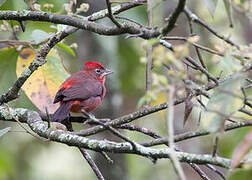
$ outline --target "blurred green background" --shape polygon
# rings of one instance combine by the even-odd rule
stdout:
[[[103,36],[80,30],[63,41],[64,45],[70,46],[77,42],[78,48],[71,48],[75,52],[75,57],[63,48],[56,47],[60,59],[71,73],[78,71],[85,61],[100,61],[107,67],[113,70],[114,74],[108,78],[106,84],[108,88],[106,97],[103,103],[95,113],[96,117],[108,117],[112,119],[137,110],[138,101],[145,93],[145,65],[140,61],[141,57],[145,57],[145,50],[141,47],[145,40],[139,38],[125,39],[126,35],[116,36]],[[26,133],[17,131],[23,131],[16,123],[12,123],[0,121],[0,129],[8,126],[12,126],[12,131],[0,138],[0,180],[53,180],[84,179],[89,180],[96,179],[91,169],[81,155],[78,149],[57,143],[40,141]],[[112,180],[116,179],[127,180],[157,180],[176,179],[176,175],[168,159],[158,160],[155,165],[148,159],[132,155],[125,155],[121,154],[115,155],[109,154],[115,163],[110,165],[99,153],[90,152],[96,161],[106,179]],[[219,1],[213,17],[209,12],[203,1],[199,0],[188,1],[188,6],[201,18],[224,34],[231,36],[233,40],[241,44],[250,44],[252,40],[251,31],[252,33],[251,20],[246,14],[234,10],[234,28],[230,28],[223,1]],[[15,39],[15,35],[19,40],[38,42],[52,33],[56,32],[56,25],[50,23],[25,21],[26,32],[19,31],[15,34],[4,30],[6,23],[1,22],[0,40]],[[19,52],[13,49],[0,53],[0,94],[7,91],[17,78],[16,73],[16,63]],[[242,128],[226,133],[220,137],[219,156],[230,158],[235,148],[250,128]],[[207,136],[184,141],[176,144],[186,152],[199,153],[212,153],[213,136]],[[162,135],[166,135],[165,118],[165,112],[159,112],[140,119],[134,123],[151,129],[158,132]],[[176,1],[161,1],[153,8],[153,26],[162,26],[165,18],[176,6]],[[175,110],[175,134],[197,129],[197,116],[191,116],[184,128],[183,119],[184,105],[178,105]],[[36,2],[41,5],[41,10],[58,13],[65,14],[63,4],[69,2],[66,0],[42,0]],[[133,19],[146,25],[147,21],[146,6],[141,6],[122,13],[119,15]],[[0,0],[1,10],[17,10],[28,9],[29,0]],[[223,43],[196,24],[195,31],[201,36],[200,43],[210,47]],[[178,26],[168,35],[187,36],[189,31],[186,16],[182,14],[177,22]],[[99,10],[106,8],[105,1],[97,0],[84,1],[78,0],[77,7],[82,3],[89,3],[90,9],[81,15],[89,15]],[[20,98],[10,103],[10,106],[27,108],[37,110],[22,90]],[[231,179],[252,179],[252,170],[237,170],[227,178]],[[210,71],[217,74],[212,56],[206,53],[202,53]],[[183,164],[187,179],[202,179],[186,164]],[[132,132],[124,131],[126,135],[138,141],[146,140],[146,137]],[[101,133],[94,138],[119,140],[108,133]],[[207,169],[202,167],[212,179],[220,179],[217,175]],[[155,103],[161,103],[166,100],[166,96],[160,96]],[[16,21],[8,21],[9,30],[13,26],[18,25]],[[98,22],[111,25],[108,19],[103,19]],[[53,8],[45,8],[47,3],[53,4]],[[76,124],[74,128],[79,129],[86,127]],[[226,173],[226,169],[217,168]],[[2,48],[7,44],[0,44]],[[35,30],[42,30],[42,33]]]

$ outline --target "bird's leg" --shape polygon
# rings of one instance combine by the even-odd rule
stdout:
[[[73,130],[74,132],[70,119],[70,113],[66,120],[65,124],[67,128],[67,130],[72,132]]]

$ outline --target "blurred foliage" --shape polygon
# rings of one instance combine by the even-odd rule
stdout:
[[[8,104],[12,106],[43,110],[45,106],[49,107],[49,111],[53,112],[55,108],[52,104],[52,99],[62,81],[72,72],[80,69],[83,63],[83,59],[91,58],[104,60],[107,64],[113,68],[115,78],[108,79],[107,83],[111,86],[118,86],[123,97],[122,114],[132,111],[148,102],[152,105],[159,104],[167,101],[167,92],[171,84],[176,82],[177,90],[175,96],[181,98],[186,93],[182,79],[190,78],[180,59],[193,52],[191,43],[199,43],[223,53],[225,57],[221,57],[204,52],[202,54],[208,69],[213,75],[217,76],[222,72],[221,78],[237,71],[245,64],[244,57],[252,57],[251,46],[242,45],[240,51],[233,48],[211,35],[198,25],[194,25],[195,33],[199,35],[182,43],[174,42],[174,53],[157,44],[160,40],[125,39],[125,36],[115,37],[104,37],[88,33],[78,32],[59,43],[47,56],[47,63],[38,69],[25,84],[19,98]],[[12,127],[11,132],[0,138],[0,180],[17,179],[94,179],[94,174],[77,151],[62,145],[42,142],[24,133],[14,132],[21,129],[10,123],[4,123],[0,125],[0,130],[8,126]],[[35,22],[29,21],[25,22],[26,31],[22,32],[17,21],[0,21],[0,38],[5,40],[17,38],[22,41],[30,41],[33,45],[28,47],[23,45],[11,46],[1,43],[0,56],[0,94],[6,92],[13,84],[17,78],[34,58],[36,50],[54,34],[66,27],[45,22]],[[196,14],[224,34],[232,35],[232,39],[238,42],[251,43],[245,33],[245,28],[251,28],[251,22],[243,20],[244,16],[237,15],[240,11],[250,15],[252,10],[248,8],[249,0],[232,0],[235,12],[231,18],[230,8],[225,0],[213,1],[202,0],[197,3],[188,1],[188,6],[193,8]],[[28,9],[45,11],[63,14],[70,14],[76,11],[88,13],[97,6],[101,7],[100,2],[95,2],[80,0],[77,4],[82,4],[83,8],[78,10],[77,5],[67,0],[40,0],[36,1],[30,0],[1,0],[0,5],[0,10],[19,10]],[[143,158],[130,155],[126,155],[129,179],[147,179],[164,180],[176,176],[169,161],[161,160],[155,165]],[[228,82],[218,89],[209,92],[213,98],[209,100],[202,97],[202,102],[206,105],[221,108],[226,105],[233,105],[222,109],[224,113],[230,113],[239,108],[241,103],[239,98],[221,94],[221,90],[236,89],[248,82],[242,82],[238,78]],[[231,158],[233,152],[245,135],[252,128],[244,128],[221,135],[220,148],[220,156]],[[198,128],[196,124],[199,116],[199,111],[204,112],[199,108],[193,108],[193,113],[184,128],[183,123],[184,110],[183,106],[176,107],[175,128],[176,132],[181,132]],[[166,135],[165,118],[165,112],[163,111],[144,118],[135,123],[158,132],[162,135]],[[153,26],[163,26],[164,21],[174,2],[168,1],[151,1],[153,9]],[[153,47],[152,91],[145,94],[145,77],[146,49],[152,45]],[[121,13],[120,16],[124,16],[146,25],[147,21],[146,5]],[[197,139],[203,145],[199,146],[193,146],[185,141],[181,146],[187,146],[186,151],[200,152],[209,151],[213,144],[204,142],[211,142],[212,136]],[[208,128],[219,129],[224,122],[219,119],[205,114],[204,122]],[[236,170],[228,179],[249,179],[252,170]],[[183,28],[175,28],[171,33],[180,36],[189,32],[186,21],[183,19],[177,24]],[[206,82],[207,78],[199,72],[189,72],[194,75],[194,81],[202,85]],[[143,141],[147,138],[135,133],[126,134],[137,141]],[[228,19],[233,18],[235,29],[230,28]],[[247,95],[252,96],[251,88],[246,90]],[[101,23],[108,24],[108,20],[100,20]],[[238,112],[236,116],[248,117]],[[187,176],[193,179],[199,176]],[[41,96],[32,96],[36,93]],[[194,98],[192,103],[197,104]],[[193,171],[189,168],[187,173]],[[212,125],[207,124],[209,120]],[[74,8],[69,10],[70,6]]]
[[[10,131],[11,128],[10,127],[6,127],[8,128],[0,129],[0,137],[4,135],[5,134]]]
[[[225,116],[229,117],[236,113],[243,105],[243,102],[241,90],[241,84],[243,80],[242,75],[239,74],[234,78],[227,81],[225,83],[214,89],[214,91],[209,101],[208,102],[206,107],[208,111],[203,114],[202,118],[203,120],[201,124],[204,130],[205,129],[209,130],[212,132],[223,132],[225,123]],[[220,113],[216,112],[216,110],[220,110]]]

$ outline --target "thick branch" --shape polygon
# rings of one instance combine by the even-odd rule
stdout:
[[[57,24],[63,24],[76,27],[77,28],[90,31],[101,35],[110,35],[131,34],[141,34],[139,37],[146,39],[148,39],[156,37],[160,35],[159,31],[155,29],[148,29],[143,27],[141,28],[137,27],[132,24],[123,23],[121,24],[121,28],[115,27],[117,26],[109,27],[111,26],[106,26],[87,20],[89,18],[83,18],[83,19],[75,17],[68,16],[66,15],[62,15],[46,12],[30,11],[25,10],[21,11],[0,11],[0,20],[10,20],[25,21],[29,20],[34,21],[42,21],[49,22]]]
[[[21,108],[11,108],[7,106],[0,106],[0,120],[11,120],[15,115],[20,119],[26,119],[28,124],[33,131],[42,137],[49,139],[52,141],[58,142],[69,145],[92,150],[97,151],[101,151],[117,153],[123,153],[136,154],[145,157],[157,159],[166,158],[170,158],[170,149],[168,148],[157,149],[149,148],[140,145],[136,145],[138,149],[134,149],[132,145],[128,142],[124,143],[118,143],[106,140],[96,140],[78,136],[77,135],[73,135],[68,132],[47,127],[47,123],[43,122],[38,113],[36,112]],[[181,162],[185,162],[201,164],[212,164],[226,168],[230,168],[230,160],[225,158],[219,157],[214,157],[214,158],[210,155],[206,154],[202,155],[193,154],[182,152],[175,152],[177,157]]]

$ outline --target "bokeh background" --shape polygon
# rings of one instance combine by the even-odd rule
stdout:
[[[80,30],[63,41],[67,46],[71,46],[75,56],[60,47],[56,47],[60,59],[71,74],[81,69],[85,61],[100,61],[107,67],[113,70],[114,74],[108,77],[106,84],[108,88],[106,97],[102,105],[94,112],[97,118],[107,117],[112,119],[137,110],[139,100],[145,93],[145,64],[140,61],[146,55],[143,45],[146,41],[138,38],[125,39],[126,35],[116,36],[103,36]],[[12,126],[12,131],[0,138],[0,180],[64,180],[73,179],[78,180],[82,179],[91,180],[96,178],[91,169],[81,155],[77,148],[70,147],[58,143],[44,142],[33,137],[26,133],[15,123],[1,121],[0,129],[8,126]],[[148,159],[133,155],[115,154],[108,154],[114,160],[114,164],[110,164],[98,153],[90,152],[107,180],[114,180],[118,179],[125,180],[156,180],[177,179],[173,168],[168,159],[158,160],[155,165]],[[223,1],[219,1],[213,17],[202,0],[192,0],[187,2],[189,6],[197,15],[222,33],[231,36],[233,40],[241,44],[250,44],[252,40],[251,15],[234,10],[234,28],[230,28]],[[4,58],[6,54],[1,53],[0,66],[0,94],[8,90],[17,78],[16,71],[18,52],[10,50],[8,59]],[[25,21],[26,32],[18,31],[16,34],[17,38],[24,41],[40,41],[42,34],[46,36],[56,31],[55,25],[50,23]],[[250,128],[242,128],[225,133],[221,136],[218,155],[230,158],[234,149]],[[177,144],[183,151],[194,153],[212,153],[213,135],[187,140]],[[152,129],[162,135],[166,135],[165,116],[165,110],[143,118],[133,123]],[[197,114],[193,113],[184,127],[183,125],[184,105],[178,105],[175,110],[175,134],[197,129]],[[176,7],[177,1],[161,1],[153,8],[153,26],[162,26],[165,18]],[[41,5],[42,10],[65,14],[63,4],[69,2],[65,0],[42,0],[36,2]],[[147,24],[146,6],[141,6],[119,14],[132,19],[145,25]],[[211,47],[223,43],[200,27],[195,25],[195,29],[201,38],[199,43]],[[21,10],[29,8],[24,0],[7,0],[1,2],[0,10]],[[177,22],[178,26],[168,35],[187,36],[189,31],[186,16],[182,14]],[[78,0],[77,8],[83,2],[90,4],[89,10],[81,15],[89,15],[106,7],[105,1],[99,0],[92,0],[88,1]],[[20,98],[10,103],[11,106],[27,108],[37,110],[22,90]],[[252,170],[236,170],[233,174],[228,176],[229,180],[252,179]],[[215,73],[214,58],[206,53],[202,53],[210,71]],[[187,165],[183,164],[187,178],[196,180],[201,178]],[[12,32],[3,30],[3,25],[0,34],[0,39],[15,39]],[[109,133],[101,133],[94,138],[120,141]],[[124,131],[126,135],[138,141],[143,141],[147,138],[135,133]],[[166,95],[160,94],[153,104],[166,102]],[[216,174],[201,166],[209,175],[213,179],[220,179]],[[109,19],[103,19],[98,22],[111,25]],[[74,128],[80,129],[87,127],[75,123]],[[18,26],[17,22],[8,21],[9,25]],[[47,3],[53,4],[53,8],[44,8]],[[0,44],[1,48],[6,47],[6,44]],[[225,169],[217,168],[227,173]],[[57,73],[56,69],[52,73]]]

